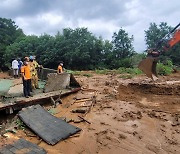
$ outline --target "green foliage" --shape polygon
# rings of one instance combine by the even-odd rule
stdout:
[[[128,57],[131,57],[133,55],[134,51],[134,49],[132,45],[133,40],[133,36],[129,37],[127,32],[121,28],[118,32],[118,33],[115,32],[112,38],[113,38],[112,42],[114,50],[114,54],[116,55],[113,55],[117,58],[124,59]]]
[[[112,41],[105,40],[101,37],[97,37],[90,32],[87,28],[78,28],[74,29],[68,28],[63,28],[62,33],[58,32],[55,36],[51,36],[47,34],[44,34],[40,36],[25,36],[22,31],[22,30],[18,28],[12,20],[0,18],[5,25],[9,23],[9,27],[4,26],[2,31],[0,33],[4,32],[0,37],[3,43],[0,47],[0,53],[1,55],[0,60],[1,68],[5,66],[9,68],[11,67],[12,58],[21,58],[32,55],[36,55],[37,61],[45,67],[56,69],[60,61],[63,61],[66,69],[71,70],[93,70],[97,69],[101,70],[110,69],[116,69],[120,67],[133,67],[133,62],[134,49],[132,44],[133,40],[133,36],[129,37],[127,32],[121,28],[118,32],[113,34]],[[74,73],[77,75],[81,74],[75,71]],[[10,29],[11,34],[9,32]]]
[[[126,79],[130,79],[134,77],[136,75],[130,74],[123,74],[119,76],[119,78]]]
[[[137,68],[126,68],[122,67],[120,68],[116,71],[120,74],[124,74],[127,73],[128,74],[137,75],[142,74],[142,71]]]
[[[134,66],[132,66],[132,62],[131,58],[125,58],[118,61],[118,66],[121,67],[130,68]]]
[[[165,47],[168,43],[168,41],[170,38],[168,35],[167,38],[163,39],[163,40],[161,43],[160,41],[163,37],[167,35],[172,29],[171,25],[170,27],[166,22],[162,22],[158,25],[155,23],[150,23],[150,25],[149,29],[145,31],[145,38],[146,44],[148,49],[153,48],[157,48],[159,50],[164,51],[164,45]],[[164,63],[165,61],[170,60],[172,61],[174,65],[180,66],[180,43],[178,43],[166,51],[164,52],[160,55],[160,62]]]
[[[172,73],[173,71],[173,66],[172,61],[168,60],[166,64],[160,63],[157,64],[157,71],[159,75],[168,75]]]
[[[107,74],[108,72],[108,70],[107,69],[99,70],[96,69],[95,72],[97,74]]]
[[[24,35],[23,31],[19,28],[17,27],[19,26],[15,25],[15,22],[10,19],[2,18],[0,18],[0,56],[1,54],[0,59],[0,67],[1,69],[5,68],[5,62],[4,55],[6,52],[6,47],[11,44],[15,42],[16,40],[21,39]],[[12,58],[11,56],[11,61],[14,56],[14,54]]]
[[[114,43],[115,48],[113,50],[113,45],[110,41],[104,40],[101,37],[97,38],[90,32],[85,28],[79,28],[75,29],[65,28],[62,34],[58,32],[56,36],[52,36],[45,34],[39,37],[35,36],[26,36],[19,40],[17,40],[6,48],[6,53],[4,54],[4,58],[6,62],[5,65],[10,67],[11,63],[11,58],[15,56],[18,57],[23,57],[32,55],[36,55],[37,61],[45,67],[52,68],[56,69],[60,61],[64,61],[65,68],[69,69],[82,70],[89,70],[110,68],[110,69],[114,68],[123,67],[132,67],[131,60],[130,58],[132,53],[132,45],[128,35],[124,30],[120,30],[122,33],[115,36],[114,40],[116,43]],[[119,50],[118,48],[121,44],[121,42],[126,46],[124,49]],[[116,54],[123,55],[122,58],[118,58]],[[125,43],[129,38],[129,42]],[[115,45],[118,42],[117,46]],[[117,40],[120,39],[121,41]]]
[[[135,53],[131,58],[131,64],[132,66],[137,68],[138,66],[138,65],[142,59],[146,58],[146,54],[144,53],[140,54],[142,53]]]
[[[76,71],[68,70],[65,72],[70,73],[74,75],[78,76],[82,74],[81,71]]]
[[[24,123],[18,118],[15,123],[16,123],[17,128],[20,129],[25,130],[25,126],[26,127]]]
[[[162,22],[158,25],[155,23],[150,23],[150,25],[149,29],[145,31],[145,38],[146,44],[148,49],[153,48],[157,48],[158,46],[158,49],[162,49],[163,45],[163,43],[158,44],[161,39],[168,33],[170,32],[171,29],[172,31],[172,27],[168,26],[166,22]]]

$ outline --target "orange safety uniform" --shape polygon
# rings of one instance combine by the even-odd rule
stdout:
[[[57,70],[59,74],[60,73],[63,73],[63,69],[61,65],[59,65]]]
[[[25,79],[26,80],[27,80],[31,79],[30,66],[28,65],[23,65],[21,68],[21,73],[24,75]]]

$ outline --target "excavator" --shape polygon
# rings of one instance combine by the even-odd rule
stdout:
[[[176,44],[180,42],[180,23],[176,26],[166,35],[157,43],[156,47],[152,49],[148,49],[147,52],[147,57],[140,62],[138,66],[139,69],[144,72],[147,76],[148,77],[155,81],[156,80],[158,79],[156,68],[157,63],[160,55],[164,52],[169,50],[171,48]]]

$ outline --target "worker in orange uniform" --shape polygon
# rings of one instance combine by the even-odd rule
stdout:
[[[28,98],[28,97],[33,95],[30,94],[31,88],[31,78],[30,67],[28,63],[28,59],[26,57],[23,62],[23,66],[21,68],[21,72],[23,83],[23,92],[25,97]]]
[[[63,73],[63,62],[59,62],[61,63],[58,65],[57,73],[59,74]]]

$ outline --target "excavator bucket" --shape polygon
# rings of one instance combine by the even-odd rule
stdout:
[[[157,62],[157,58],[150,57],[146,57],[148,58],[144,59],[139,63],[138,68],[142,71],[147,75],[147,77],[151,78],[152,80],[156,80],[158,79],[156,69]]]

